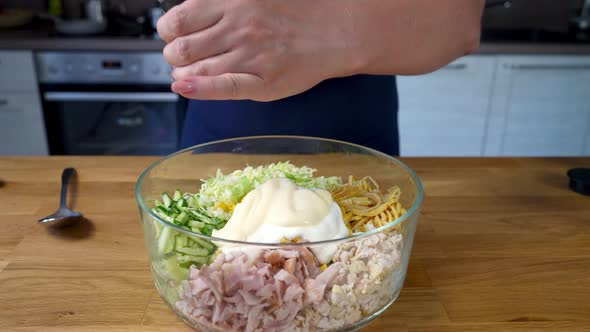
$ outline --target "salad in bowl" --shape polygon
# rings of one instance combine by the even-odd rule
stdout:
[[[202,331],[339,331],[356,330],[368,324],[394,302],[403,286],[422,199],[422,187],[415,173],[399,161],[376,151],[348,143],[313,138],[274,136],[234,139],[196,146],[160,160],[145,171],[139,179],[136,192],[155,285],[163,299],[178,316],[191,326]]]

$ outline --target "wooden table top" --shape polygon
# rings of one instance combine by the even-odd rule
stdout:
[[[403,159],[422,179],[426,193],[405,287],[397,301],[368,330],[379,331],[590,331],[590,198],[568,191],[566,170],[573,167],[590,167],[590,158],[524,159],[441,158],[437,159]],[[153,287],[133,187],[139,175],[156,158],[144,157],[50,157],[46,158],[0,158],[0,331],[190,331],[164,304]],[[68,166],[77,167],[79,175],[75,206],[92,222],[68,232],[53,232],[36,223],[37,219],[53,212],[58,204],[61,170]]]

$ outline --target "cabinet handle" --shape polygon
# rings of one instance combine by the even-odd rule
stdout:
[[[467,68],[467,64],[463,63],[459,63],[455,64],[450,64],[444,67],[443,68],[443,69],[448,70],[462,70]]]
[[[517,70],[590,70],[590,64],[504,64],[504,68],[508,69]]]
[[[46,101],[59,102],[67,102],[71,101],[84,102],[89,101],[112,102],[175,102],[179,100],[179,96],[173,93],[158,92],[140,93],[114,93],[106,92],[102,93],[96,92],[47,92],[44,96]]]

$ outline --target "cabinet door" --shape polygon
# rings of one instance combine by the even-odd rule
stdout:
[[[5,92],[12,92],[16,91],[21,92],[36,91],[38,90],[32,52],[28,51],[0,51],[0,91]]]
[[[499,58],[496,80],[488,130],[486,148],[486,156],[577,156],[589,153],[586,147],[590,128],[590,56],[504,56]]]
[[[8,93],[0,92],[0,155],[47,155],[48,151],[44,123],[42,116],[39,98],[37,94],[33,93]]]
[[[398,84],[400,103],[399,117],[400,129],[400,142],[401,156],[482,156],[485,129],[496,59],[492,56],[469,56],[458,60],[439,70],[430,74],[417,76],[403,76],[398,78]]]

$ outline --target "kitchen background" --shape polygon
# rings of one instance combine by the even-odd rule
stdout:
[[[98,0],[0,0],[0,155],[44,155],[48,154],[101,155],[160,155],[177,150],[186,100],[170,92],[170,69],[161,55],[163,44],[152,27],[161,13],[155,0],[102,1]],[[484,16],[481,48],[474,54],[462,58],[431,74],[411,77],[399,77],[401,153],[405,156],[590,156],[590,0],[516,0],[510,1],[488,1]]]

